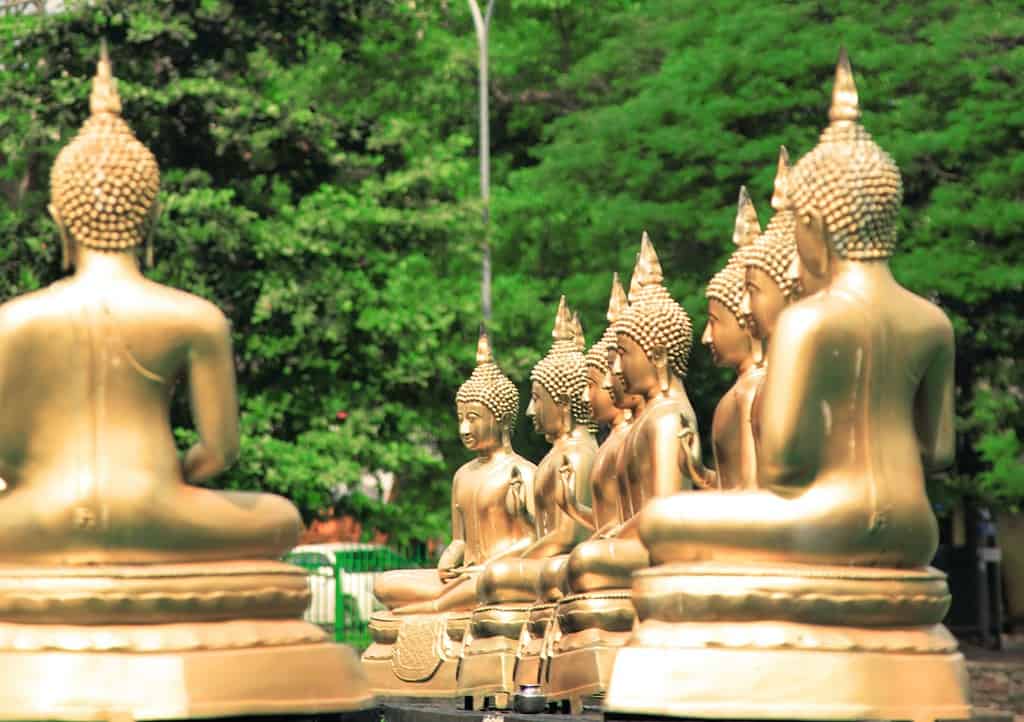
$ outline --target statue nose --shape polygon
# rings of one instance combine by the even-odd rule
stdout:
[[[459,435],[465,435],[469,434],[470,430],[470,426],[468,421],[464,420],[459,423]]]
[[[532,399],[531,400],[526,411],[526,416],[535,416],[535,405]]]
[[[701,340],[704,345],[710,345],[712,341],[711,326],[710,320],[706,325],[702,336]]]

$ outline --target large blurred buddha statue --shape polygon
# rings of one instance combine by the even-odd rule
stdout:
[[[532,490],[535,465],[512,450],[511,436],[519,410],[519,391],[495,363],[486,331],[481,328],[476,359],[477,365],[470,377],[457,391],[456,404],[460,438],[466,448],[477,456],[459,468],[454,475],[452,493],[452,541],[441,556],[436,570],[400,570],[380,575],[375,581],[374,591],[378,599],[400,615],[473,608],[477,602],[475,580],[485,563],[520,553],[533,540],[525,517],[509,503],[509,489],[513,482]]]
[[[712,445],[716,468],[710,469],[703,466],[698,439],[689,428],[683,431],[684,445],[690,450],[687,459],[690,473],[704,488],[756,488],[757,468],[755,442],[751,420],[754,397],[765,373],[760,340],[752,336],[746,314],[741,312],[746,284],[745,256],[760,231],[756,210],[745,187],[741,187],[733,238],[737,247],[724,268],[714,275],[707,285],[705,293],[708,300],[708,320],[701,342],[710,349],[715,365],[736,369],[737,380],[716,406],[712,424]]]
[[[210,490],[192,485],[212,478],[234,463],[240,445],[230,322],[205,299],[145,279],[136,256],[156,222],[159,172],[156,160],[122,119],[120,99],[104,47],[90,98],[90,117],[56,159],[51,174],[51,212],[62,237],[65,267],[74,268],[72,276],[0,305],[0,393],[6,413],[0,424],[0,472],[8,487],[1,496],[0,559],[5,565],[0,584],[0,714],[58,719],[117,713],[145,719],[355,709],[371,704],[366,681],[351,650],[326,643],[324,632],[298,619],[309,599],[302,571],[276,561],[297,541],[302,522],[292,503],[275,495]],[[187,381],[198,441],[181,457],[169,421],[169,407],[177,382]],[[273,674],[273,666],[315,667],[301,683]],[[37,680],[53,674],[46,664],[60,664],[62,678],[43,695],[33,693]],[[117,685],[96,684],[99,679],[117,679]]]
[[[487,563],[476,585],[479,605],[470,624],[471,643],[466,645],[459,678],[460,692],[475,709],[492,697],[499,706],[506,706],[515,687],[514,672],[522,627],[535,614],[534,642],[540,642],[552,609],[542,588],[546,580],[557,579],[566,554],[591,531],[566,511],[570,505],[591,506],[590,474],[597,447],[590,430],[590,408],[583,396],[586,376],[581,329],[562,296],[552,334],[554,341],[548,353],[537,363],[531,374],[531,399],[527,413],[533,420],[534,428],[548,440],[552,447],[538,466],[532,491],[524,484],[513,485],[511,495],[523,514],[533,517],[534,539],[520,554]],[[528,655],[531,659],[530,671],[522,670],[521,681],[538,679],[540,662],[536,647]],[[572,480],[569,500],[565,496],[566,479]],[[540,609],[532,609],[540,601]]]
[[[692,718],[853,720],[868,719],[967,719],[964,661],[941,621],[950,603],[945,577],[927,566],[937,548],[936,522],[925,491],[925,475],[950,466],[954,447],[953,329],[940,308],[900,287],[889,270],[903,188],[897,166],[858,122],[860,113],[851,70],[843,52],[837,70],[830,120],[816,147],[790,171],[787,191],[794,213],[799,261],[824,289],[784,309],[771,333],[760,418],[758,491],[685,493],[652,502],[641,514],[640,535],[658,567],[637,574],[633,589],[641,622],[631,642],[618,656],[606,707],[617,713],[658,713]]]

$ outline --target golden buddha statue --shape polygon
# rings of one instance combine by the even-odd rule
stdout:
[[[640,395],[644,400],[643,411],[637,415],[623,441],[619,459],[620,482],[629,490],[631,510],[642,509],[650,499],[663,497],[693,487],[680,438],[685,429],[696,429],[696,418],[683,384],[692,340],[690,317],[664,288],[661,266],[649,237],[644,232],[634,276],[638,286],[628,308],[615,324],[616,350],[611,373],[620,377],[626,393]],[[649,564],[648,555],[637,537],[636,514],[596,538],[581,544],[571,553],[568,564],[568,585],[574,593],[629,589],[633,572]]]
[[[796,217],[796,243],[801,265],[823,285],[823,290],[783,310],[770,336],[758,451],[759,491],[685,493],[653,502],[641,513],[640,535],[657,567],[637,573],[633,589],[641,623],[617,659],[606,708],[616,713],[655,713],[694,718],[854,720],[869,719],[968,719],[966,671],[955,641],[940,623],[950,603],[945,576],[927,566],[937,547],[936,523],[925,492],[925,476],[953,462],[953,327],[939,308],[899,286],[889,269],[903,187],[897,166],[858,122],[860,107],[846,53],[841,54],[828,125],[817,144],[790,172],[787,192]]]
[[[539,678],[539,648],[553,605],[543,598],[542,579],[557,579],[565,554],[590,533],[588,527],[575,520],[566,509],[573,505],[591,505],[590,472],[598,446],[589,430],[590,412],[583,395],[586,383],[585,361],[580,349],[578,317],[574,321],[563,296],[557,313],[551,350],[531,371],[531,400],[526,414],[533,419],[534,428],[553,445],[537,468],[531,496],[526,484],[512,487],[513,504],[533,519],[535,539],[518,555],[487,563],[477,582],[478,607],[474,612],[459,678],[460,692],[475,709],[492,697],[498,706],[507,706],[516,683],[513,674],[522,675],[521,683]],[[527,666],[515,672],[521,629],[533,615],[534,624],[529,625],[534,637]],[[565,498],[563,479],[568,475],[573,478],[573,499]],[[532,609],[537,600],[545,603],[538,609]]]
[[[556,586],[561,593],[546,598],[559,602],[546,639],[546,667],[542,679],[547,700],[551,703],[561,701],[568,711],[579,714],[584,697],[602,691],[610,668],[615,646],[624,642],[632,623],[633,616],[628,591],[602,595],[599,599],[591,595],[583,600],[570,595],[567,564],[560,564]],[[622,524],[631,503],[628,490],[620,481],[620,458],[624,442],[633,420],[633,410],[642,406],[641,397],[625,394],[620,381],[613,381],[611,372],[616,346],[616,323],[628,307],[627,297],[615,273],[607,315],[610,324],[601,338],[586,354],[587,382],[585,393],[596,420],[609,428],[608,434],[598,450],[591,473],[593,507],[576,506],[570,513],[581,523],[594,530],[590,541],[600,540]],[[646,553],[638,544],[627,548],[641,553],[640,565],[647,563]],[[580,636],[596,637],[596,644],[580,644]],[[574,496],[566,477],[564,493],[568,499]],[[585,617],[584,629],[578,630],[572,625]]]
[[[775,212],[762,234],[746,248],[742,256],[746,271],[745,290],[740,309],[741,315],[745,315],[751,326],[751,333],[761,342],[763,354],[768,355],[768,341],[783,309],[796,299],[799,289],[793,269],[796,250],[794,237],[795,219],[786,196],[789,172],[788,151],[781,146],[771,205]]]
[[[477,455],[457,470],[453,479],[451,507],[452,541],[442,554],[436,569],[393,570],[376,577],[374,595],[392,611],[374,614],[370,622],[375,641],[362,657],[374,691],[381,694],[439,697],[455,695],[459,645],[469,621],[469,612],[477,605],[476,580],[485,563],[518,554],[534,539],[524,514],[512,503],[511,485],[532,489],[535,466],[512,449],[511,436],[520,407],[517,387],[495,363],[486,329],[481,325],[474,372],[455,394],[460,437],[465,447]]]
[[[737,380],[716,407],[712,423],[712,445],[715,461],[715,470],[703,467],[700,446],[691,429],[684,429],[683,438],[690,473],[704,488],[756,488],[757,465],[755,441],[751,419],[754,397],[764,376],[760,342],[751,335],[747,315],[741,312],[746,282],[745,254],[761,231],[755,208],[746,189],[741,187],[733,238],[738,247],[724,268],[712,277],[706,288],[709,318],[701,341],[710,348],[715,365],[736,368]]]
[[[0,535],[4,582],[0,586],[0,666],[3,670],[0,710],[7,718],[82,719],[108,715],[148,719],[342,711],[373,707],[366,679],[352,650],[330,643],[323,631],[299,619],[310,600],[305,573],[278,560],[297,540],[302,522],[292,503],[275,495],[216,491],[190,485],[221,473],[238,456],[239,428],[229,321],[207,300],[147,280],[140,271],[136,250],[146,243],[158,211],[159,169],[155,158],[122,120],[120,99],[104,45],[90,96],[90,117],[56,159],[51,174],[51,212],[61,234],[66,268],[73,265],[72,276],[0,305],[1,388],[7,419],[0,427],[0,473],[8,486],[0,501],[7,522]],[[180,458],[169,422],[169,407],[176,381],[186,377],[199,441]],[[57,665],[61,679],[40,693],[39,679],[51,679]],[[281,668],[303,671],[281,676]]]

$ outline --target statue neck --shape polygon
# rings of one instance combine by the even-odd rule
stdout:
[[[480,451],[477,455],[478,460],[483,464],[488,464],[506,457],[511,453],[511,447],[506,445],[490,447],[489,449]]]
[[[138,260],[133,248],[120,251],[95,249],[76,244],[74,261],[75,277],[122,278],[141,277]]]
[[[737,367],[737,373],[739,377],[744,375],[757,366],[757,362],[752,351],[746,355]]]
[[[669,374],[668,389],[663,391],[660,385],[656,385],[646,396],[645,402],[649,403],[663,397],[677,397],[684,394],[684,390],[681,381],[673,374]]]
[[[500,438],[497,443],[484,449],[478,450],[477,457],[480,462],[486,464],[498,459],[504,458],[512,453],[510,434],[506,430],[502,430]]]
[[[830,279],[829,290],[844,291],[859,295],[869,295],[879,289],[889,287],[895,283],[887,259],[869,260],[844,260],[833,256],[830,261]]]

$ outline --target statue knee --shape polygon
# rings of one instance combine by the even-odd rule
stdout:
[[[487,565],[477,581],[477,596],[479,604],[495,604],[513,602],[533,601],[536,597],[537,578],[531,578],[529,572],[533,568],[520,559],[497,561]]]
[[[567,567],[567,578],[569,586],[574,592],[582,592],[606,589],[620,589],[630,587],[632,574],[635,570],[649,566],[650,559],[642,544],[637,539],[602,539],[582,543],[569,555]]]
[[[541,572],[538,590],[538,598],[547,601],[556,601],[568,593],[568,580],[567,576],[568,560],[567,555],[559,555],[546,562]]]

